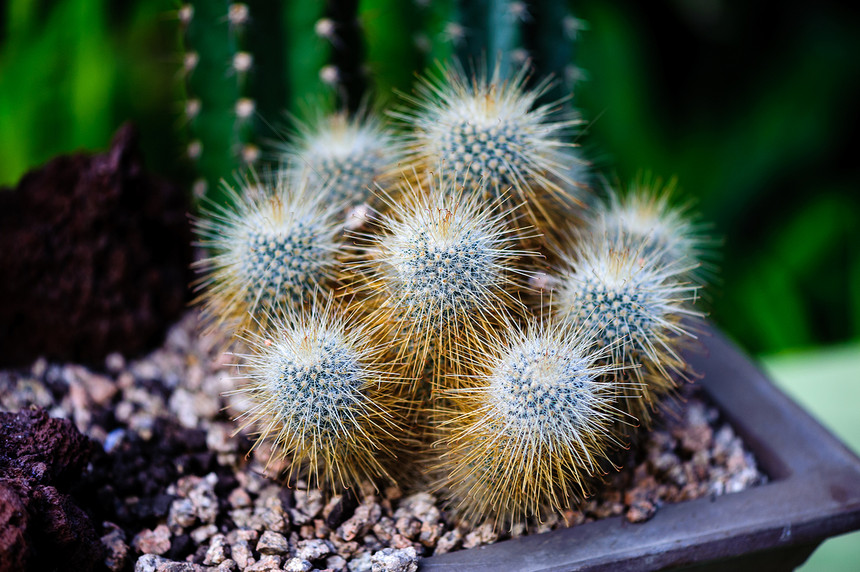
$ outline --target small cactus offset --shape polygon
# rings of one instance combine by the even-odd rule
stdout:
[[[612,362],[634,368],[620,372],[619,379],[635,379],[635,385],[626,384],[636,393],[627,396],[623,404],[645,427],[651,424],[651,412],[660,399],[677,387],[677,380],[684,377],[685,363],[679,351],[686,338],[692,335],[682,319],[700,317],[700,313],[690,308],[697,295],[697,287],[680,280],[691,268],[678,263],[664,266],[660,251],[647,251],[648,242],[628,240],[613,242],[602,236],[590,236],[579,241],[573,252],[567,256],[558,278],[558,290],[552,302],[555,317],[592,333],[597,347],[609,349]]]
[[[200,302],[210,326],[235,334],[242,383],[236,391],[250,401],[241,422],[273,445],[272,457],[289,461],[289,478],[307,477],[332,491],[368,482],[414,484],[412,466],[434,467],[435,487],[459,518],[510,525],[578,505],[614,469],[635,430],[653,425],[663,400],[694,375],[683,356],[696,340],[709,242],[687,208],[672,205],[673,184],[643,177],[625,192],[592,188],[592,166],[575,144],[582,121],[573,106],[575,35],[586,27],[562,5],[548,1],[415,2],[330,0],[323,5],[221,4],[229,24],[217,52],[248,72],[213,99],[230,115],[226,100],[244,101],[249,123],[218,117],[223,148],[261,150],[243,164],[272,160],[264,177],[239,174],[239,186],[221,185],[222,196],[209,195],[196,225],[200,244],[213,252],[201,262]],[[284,111],[298,118],[280,142],[266,142],[258,127]],[[220,88],[212,70],[189,78],[189,91]],[[189,46],[216,41],[186,21]],[[318,105],[297,115],[297,99],[311,93]],[[409,78],[421,64],[437,70],[423,73],[410,91]],[[243,163],[239,154],[216,166],[230,171]],[[205,150],[204,121],[190,124]],[[197,117],[205,119],[206,99],[201,94]],[[216,174],[201,163],[201,177]],[[283,38],[285,21],[295,33]]]
[[[587,224],[588,232],[593,235],[606,237],[609,243],[621,246],[627,241],[640,244],[643,256],[657,255],[660,266],[681,268],[680,280],[702,285],[707,282],[708,270],[707,260],[711,255],[711,241],[705,238],[703,225],[696,222],[688,212],[690,208],[671,205],[671,198],[678,182],[672,180],[664,185],[660,179],[643,176],[631,184],[626,194],[609,189],[607,201],[598,203],[589,214]]]
[[[470,180],[473,185],[480,183],[485,201],[509,192],[515,201],[523,202],[529,223],[548,231],[547,222],[556,219],[551,213],[560,207],[565,211],[582,204],[580,196],[584,191],[582,181],[573,180],[572,175],[581,172],[585,162],[575,154],[572,140],[573,130],[581,122],[575,115],[561,111],[557,104],[536,104],[550,84],[544,80],[531,89],[526,87],[529,69],[525,64],[513,75],[504,75],[500,64],[489,74],[480,70],[473,78],[456,65],[441,69],[439,77],[429,76],[417,84],[417,98],[406,98],[415,108],[408,111],[393,113],[407,126],[408,164],[418,170],[433,169],[440,161],[456,171],[469,171],[474,175]],[[559,226],[559,222],[550,222],[550,229]]]

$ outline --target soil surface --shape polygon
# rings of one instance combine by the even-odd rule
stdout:
[[[26,365],[42,355],[55,359],[100,363],[112,351],[133,354],[157,344],[168,326],[180,316],[187,300],[191,254],[187,196],[180,188],[156,178],[145,171],[134,128],[127,124],[118,131],[108,152],[96,155],[78,154],[57,157],[43,167],[27,174],[15,189],[0,189],[0,365]]]
[[[330,498],[301,482],[285,483],[277,478],[283,465],[265,465],[270,451],[265,446],[247,456],[251,443],[230,419],[244,409],[237,397],[224,394],[240,385],[233,355],[223,354],[224,340],[198,333],[198,312],[192,311],[170,330],[162,346],[143,358],[130,360],[114,352],[96,367],[38,359],[27,369],[0,370],[0,410],[23,413],[62,434],[73,424],[94,443],[91,457],[82,449],[69,459],[70,449],[58,448],[54,461],[46,460],[44,473],[69,502],[50,505],[77,506],[91,524],[74,526],[81,535],[75,542],[87,555],[99,554],[94,570],[203,571],[327,570],[356,572],[417,570],[421,557],[483,545],[508,538],[620,515],[632,522],[646,521],[665,503],[734,492],[765,481],[751,454],[719,414],[692,385],[670,409],[660,426],[641,437],[636,449],[622,456],[623,470],[609,477],[606,488],[583,505],[507,531],[486,523],[476,528],[457,522],[435,493],[420,488],[375,490],[369,485]],[[34,436],[12,446],[23,453],[2,458],[3,473],[14,476]],[[15,521],[8,513],[27,514],[26,499],[16,492],[18,501],[0,502],[0,524]],[[26,410],[33,405],[44,408],[56,421]],[[41,562],[30,570],[68,569]],[[37,438],[51,444],[51,436]],[[88,570],[84,562],[76,570]]]

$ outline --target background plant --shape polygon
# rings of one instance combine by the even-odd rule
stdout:
[[[733,2],[690,4],[663,0],[645,5],[629,0],[584,0],[568,3],[528,3],[528,18],[519,27],[528,36],[539,20],[540,10],[571,9],[589,30],[570,29],[576,40],[553,53],[556,71],[574,63],[571,80],[585,69],[588,79],[576,83],[576,102],[589,126],[580,141],[598,168],[610,167],[609,176],[628,182],[643,168],[665,176],[678,175],[681,196],[696,198],[703,219],[714,222],[714,234],[726,237],[719,269],[724,280],[714,290],[712,318],[753,353],[860,338],[860,200],[857,193],[860,182],[851,148],[860,117],[855,103],[860,96],[858,18],[849,6],[788,1],[776,13],[763,4]],[[0,1],[0,184],[13,184],[26,171],[58,153],[84,148],[104,148],[118,125],[129,117],[138,123],[148,163],[159,172],[190,181],[191,168],[183,156],[189,140],[183,128],[181,36],[176,4],[162,0],[110,3],[103,0]],[[411,90],[412,72],[456,51],[468,53],[473,44],[449,24],[458,4],[451,0],[422,5],[392,0],[361,0],[354,11],[361,26],[364,60],[376,93]],[[283,109],[298,113],[306,95],[326,90],[318,75],[334,45],[314,32],[323,3],[305,3],[303,16],[273,18],[290,42],[270,55],[284,66],[285,88],[272,90],[273,112],[258,102],[259,117],[278,125]],[[261,137],[278,138],[264,122],[254,125]],[[251,26],[266,24],[266,18],[253,18]]]

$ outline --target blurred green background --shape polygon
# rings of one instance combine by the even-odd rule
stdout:
[[[860,18],[837,2],[783,2],[777,10],[765,3],[715,0],[683,1],[587,0],[570,4],[591,29],[579,35],[575,62],[588,76],[576,86],[575,101],[590,124],[579,141],[608,180],[626,182],[644,169],[665,177],[678,175],[681,187],[724,243],[720,251],[720,282],[710,291],[712,317],[753,354],[772,353],[860,339],[860,170],[852,143],[860,127]],[[58,153],[106,147],[114,130],[128,118],[138,123],[149,166],[158,172],[187,182],[191,170],[183,159],[186,137],[182,115],[181,35],[175,4],[167,0],[108,1],[104,0],[0,0],[0,185],[13,185],[23,173]],[[366,52],[380,88],[410,90],[411,70],[392,70],[392,61],[404,65],[421,61],[402,48],[405,26],[393,28],[404,8],[393,0],[363,0],[359,12],[367,32]],[[284,124],[280,117],[262,117],[267,123]],[[295,97],[282,105],[295,110]]]
[[[801,400],[814,399],[822,384],[860,383],[860,208],[860,165],[853,143],[860,129],[860,20],[850,3],[785,1],[781,3],[709,0],[582,0],[568,4],[590,26],[578,36],[575,62],[587,76],[577,84],[574,101],[590,124],[578,141],[607,180],[626,182],[644,170],[666,177],[677,175],[684,194],[693,200],[715,236],[721,237],[719,282],[712,287],[709,301],[711,317],[750,353],[763,357],[771,373]],[[182,35],[176,13],[179,4],[164,0],[0,0],[0,186],[15,184],[22,174],[58,153],[106,147],[114,130],[129,118],[138,124],[147,161],[152,170],[190,185],[192,170],[182,157],[188,140],[183,126]],[[401,45],[415,29],[403,0],[361,0],[359,11],[366,37],[365,52],[379,88],[409,90],[416,56]],[[315,79],[293,89],[303,96],[319,83],[315,68],[302,71],[312,50],[304,47],[305,61],[285,62],[286,68]],[[856,414],[837,427],[849,441],[860,432]],[[839,405],[839,397],[815,412],[826,422]],[[846,347],[838,360],[829,359],[828,346]],[[443,16],[449,1],[430,5]],[[266,123],[282,124],[283,117],[263,117]],[[282,107],[295,109],[295,96]],[[860,559],[856,534],[853,557]],[[286,28],[288,38],[301,38]]]

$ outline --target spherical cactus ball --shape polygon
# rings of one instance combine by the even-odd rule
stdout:
[[[280,177],[273,184],[267,185],[256,179],[245,181],[238,192],[231,189],[233,205],[216,207],[197,222],[196,228],[201,244],[210,248],[214,255],[198,263],[204,274],[200,284],[205,288],[200,298],[204,303],[204,312],[213,323],[237,323],[241,326],[262,318],[279,306],[300,306],[310,293],[333,278],[338,259],[341,205],[324,198],[307,183],[297,184],[284,177]]]

